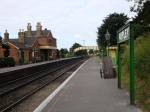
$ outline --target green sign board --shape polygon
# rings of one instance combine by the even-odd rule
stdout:
[[[119,43],[122,42],[126,41],[127,40],[128,40],[130,35],[129,34],[130,30],[129,27],[123,30],[123,31],[119,33]]]
[[[130,25],[128,24],[126,25],[119,30],[118,33],[118,43],[121,43],[126,41],[129,40],[130,36]]]
[[[134,79],[135,81],[134,74],[134,37],[133,33],[134,35],[133,28],[133,23],[129,22],[131,23],[126,24],[125,26],[118,30],[117,35],[118,33],[117,43],[118,41],[117,47],[118,45],[117,54],[117,67],[118,83],[118,88],[121,88],[121,76],[122,78],[121,73],[121,50],[120,45],[126,41],[130,42],[129,43],[129,60],[130,64],[129,62],[130,74],[130,103],[133,104],[134,104],[135,100],[135,83]]]

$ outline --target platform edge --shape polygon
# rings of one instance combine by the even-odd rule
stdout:
[[[81,66],[80,64],[80,66],[77,70],[72,73],[63,83],[54,90],[54,92],[52,92],[40,105],[32,112],[42,112],[42,110],[46,107],[48,103],[50,103],[53,98],[61,91],[64,87],[72,78],[86,63],[90,60],[85,61]]]

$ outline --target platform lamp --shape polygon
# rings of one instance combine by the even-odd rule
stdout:
[[[110,34],[108,30],[107,31],[105,35],[105,37],[107,44],[108,48],[107,52],[107,56],[109,56],[109,50],[110,38]]]

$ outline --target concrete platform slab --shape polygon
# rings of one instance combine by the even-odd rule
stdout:
[[[100,62],[98,58],[94,57],[95,58],[90,58],[86,64],[81,68],[78,71],[69,81],[64,87],[64,88],[60,90],[56,96],[54,94],[54,98],[46,101],[45,102],[46,105],[41,109],[37,108],[34,112],[141,112],[141,110],[140,110],[134,106],[129,105],[129,96],[127,92],[123,90],[119,90],[117,87],[117,83],[116,79],[102,79],[99,72],[100,66]]]

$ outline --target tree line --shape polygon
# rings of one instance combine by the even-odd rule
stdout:
[[[123,26],[131,19],[135,24],[134,23],[135,29],[135,38],[139,35],[144,34],[142,33],[150,31],[150,13],[149,15],[150,9],[150,1],[146,0],[138,0],[140,1],[134,0],[127,0],[130,2],[134,2],[134,4],[130,9],[131,12],[135,12],[136,14],[136,16],[132,18],[130,18],[125,14],[123,13],[113,13],[106,16],[101,25],[101,26],[98,27],[97,36],[97,43],[100,49],[101,49],[105,50],[109,43],[110,46],[116,46],[117,44],[117,30]],[[110,34],[110,39],[108,43],[106,39],[106,38],[105,34],[106,36],[107,30]]]
[[[82,56],[93,55],[98,53],[98,50],[95,50],[91,49],[88,51],[84,49],[80,50],[75,52],[74,50],[77,48],[82,47],[82,45],[78,43],[74,43],[70,49],[69,50],[66,48],[62,48],[58,51],[59,53],[59,57],[61,58],[65,58],[77,56]]]

